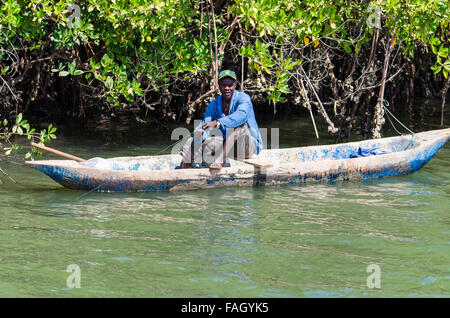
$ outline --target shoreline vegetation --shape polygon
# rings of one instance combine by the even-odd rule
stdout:
[[[367,138],[380,138],[386,115],[386,105],[395,113],[400,104],[413,110],[415,97],[438,97],[442,100],[441,126],[450,82],[449,35],[449,3],[444,0],[377,1],[273,0],[114,0],[51,1],[47,0],[0,0],[0,112],[2,123],[1,136],[28,134],[34,129],[21,117],[34,118],[54,123],[75,120],[81,123],[89,118],[109,118],[126,114],[144,125],[167,126],[172,123],[189,124],[195,118],[201,117],[206,105],[218,94],[217,74],[221,69],[230,68],[238,73],[239,87],[251,96],[257,110],[274,114],[285,108],[300,109],[309,112],[313,124],[320,119],[327,123],[329,133],[337,138],[346,138],[356,132]],[[41,143],[51,140],[54,127],[50,127],[36,136]],[[5,140],[0,140],[4,151],[15,150],[14,144],[4,147]]]

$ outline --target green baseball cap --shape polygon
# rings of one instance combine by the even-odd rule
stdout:
[[[237,77],[234,71],[230,70],[224,70],[220,72],[218,79],[219,80],[225,77],[230,77],[234,79],[235,80],[237,80]]]

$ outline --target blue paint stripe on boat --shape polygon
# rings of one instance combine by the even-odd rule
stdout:
[[[67,187],[74,189],[123,192],[140,191],[166,191],[179,184],[188,185],[191,181],[186,179],[147,184],[143,181],[135,182],[127,181],[115,182],[112,176],[105,180],[97,180],[61,167],[42,164],[33,167],[47,175],[57,182]],[[334,145],[329,148],[319,147],[309,147],[293,149],[282,149],[278,151],[266,152],[265,157],[272,160],[276,159],[282,162],[310,162],[312,158],[317,160],[330,159],[346,159],[362,145],[366,147],[377,147],[382,146],[391,151],[395,151],[410,145],[410,138],[405,138],[401,140],[391,141],[383,143],[379,141],[364,142],[357,144]],[[426,148],[417,153],[413,153],[399,163],[368,170],[362,168],[356,172],[362,178],[379,178],[415,172],[424,166],[444,145],[448,139],[448,135],[442,135]],[[327,171],[317,174],[305,175],[300,172],[295,175],[267,178],[263,175],[254,175],[252,184],[259,184],[283,182],[291,183],[302,182],[313,179],[318,181],[325,180],[331,181],[342,180],[349,180],[349,171],[339,169]],[[163,158],[159,157],[150,165],[153,159],[140,163],[132,159],[130,164],[123,160],[120,164],[114,164],[115,170],[139,171],[143,168],[148,169],[148,167],[166,169],[174,166],[174,162],[163,162]],[[202,180],[206,185],[232,185],[239,179],[234,174],[206,178]],[[247,176],[245,180],[251,182]]]

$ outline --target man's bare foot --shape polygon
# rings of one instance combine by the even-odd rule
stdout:
[[[183,162],[181,166],[181,169],[186,169],[191,168],[191,163],[187,163]]]
[[[215,162],[214,162],[208,167],[211,169],[215,169],[219,170],[222,169],[222,164]]]

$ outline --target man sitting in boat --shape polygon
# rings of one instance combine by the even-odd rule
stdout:
[[[211,102],[207,107],[204,118],[200,124],[194,131],[194,138],[190,138],[180,153],[183,158],[181,168],[201,167],[203,163],[209,164],[209,169],[221,169],[223,165],[228,165],[225,158],[229,155],[236,159],[240,160],[247,159],[259,153],[263,147],[263,143],[255,117],[252,103],[249,95],[243,92],[236,91],[237,78],[235,72],[230,70],[225,70],[219,73],[219,88],[221,95]],[[212,131],[216,132],[215,136],[211,136]]]

